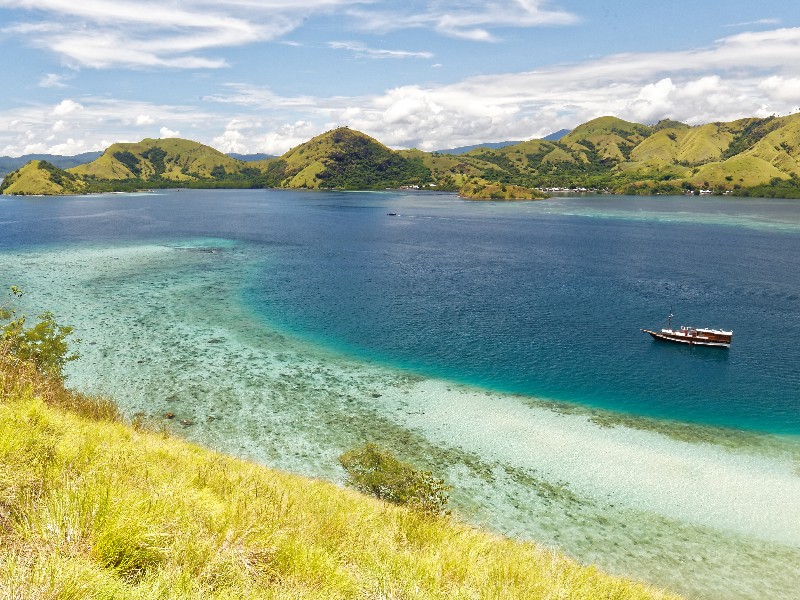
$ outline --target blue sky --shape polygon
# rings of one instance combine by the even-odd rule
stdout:
[[[789,114],[800,110],[800,4],[794,0],[616,0],[408,0],[0,0],[0,73],[4,82],[0,103],[0,156],[41,152],[68,154],[104,149],[113,142],[177,136],[200,141],[227,152],[279,154],[321,132],[343,124],[364,132],[394,148],[441,149],[483,142],[530,139],[607,114],[647,124],[668,117],[694,124],[745,117]]]

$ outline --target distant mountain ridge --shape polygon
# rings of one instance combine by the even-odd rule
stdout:
[[[35,161],[9,174],[0,186],[0,192],[7,194],[50,194],[142,189],[157,187],[274,187],[319,189],[379,189],[405,187],[457,191],[468,197],[499,199],[535,197],[534,189],[582,188],[631,194],[733,193],[741,195],[800,197],[800,113],[782,117],[750,118],[692,126],[668,119],[649,126],[609,116],[594,119],[561,136],[562,130],[547,137],[493,148],[484,144],[459,154],[408,150],[394,151],[363,133],[344,127],[326,132],[276,157],[244,162],[194,141],[175,139],[147,139],[135,144],[114,144],[92,162],[62,170],[47,161]]]
[[[566,135],[570,133],[570,130],[566,129],[561,129],[548,135],[541,138],[546,141],[558,141]]]
[[[504,147],[521,143],[520,141],[505,141],[503,142],[495,142],[478,144],[434,151],[435,153],[457,155],[464,154],[473,150],[480,148],[499,149]]]
[[[233,153],[228,152],[227,155],[234,159],[239,160],[243,162],[252,162],[275,158],[275,155],[263,153],[253,153],[249,154]]]
[[[435,153],[457,155],[464,154],[479,148],[498,149],[522,143],[522,141],[505,141],[501,142],[491,142],[459,147],[448,149],[436,150]],[[540,139],[550,141],[558,141],[571,131],[567,129],[561,129],[546,136]]]
[[[94,152],[87,152],[71,156],[47,154],[29,154],[18,157],[10,157],[6,156],[0,157],[0,177],[23,166],[33,160],[44,160],[57,167],[63,169],[69,168],[90,162],[99,158],[102,154],[101,150]]]

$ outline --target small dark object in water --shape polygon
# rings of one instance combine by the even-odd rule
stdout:
[[[164,418],[169,419],[173,419],[175,416],[175,414],[171,412],[167,412],[166,414],[165,412]]]
[[[398,216],[398,213],[387,213],[388,216]]]

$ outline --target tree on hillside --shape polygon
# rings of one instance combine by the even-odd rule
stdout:
[[[78,358],[78,354],[69,352],[67,338],[74,332],[72,327],[59,325],[56,321],[54,315],[49,311],[39,315],[39,321],[32,326],[28,326],[26,315],[19,315],[15,307],[0,306],[0,357],[32,363],[41,372],[54,377],[63,378],[63,369],[67,363]],[[10,295],[15,302],[24,294],[17,286],[11,286]]]

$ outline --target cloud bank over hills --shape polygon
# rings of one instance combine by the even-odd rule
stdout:
[[[652,15],[654,23],[640,22],[649,14],[620,15],[608,7],[570,9],[567,1],[526,0],[481,2],[370,2],[350,0],[313,0],[306,2],[236,0],[157,3],[143,0],[69,2],[65,0],[0,0],[4,36],[14,93],[0,107],[0,156],[35,153],[72,154],[101,149],[116,141],[132,141],[146,137],[191,137],[227,152],[279,154],[321,132],[343,124],[365,132],[394,147],[431,150],[505,139],[533,139],[607,113],[646,124],[670,117],[690,124],[789,114],[800,108],[800,17],[788,18],[785,5],[768,0],[755,9],[738,0],[727,6],[728,13],[758,18],[734,19],[690,31],[691,11],[705,10],[681,1]],[[631,42],[617,42],[613,30],[628,32]]]

